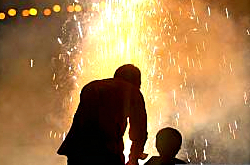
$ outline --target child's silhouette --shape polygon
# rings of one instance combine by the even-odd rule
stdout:
[[[181,147],[182,141],[182,137],[179,131],[173,128],[167,127],[162,129],[157,133],[156,138],[156,146],[158,153],[159,151],[160,156],[154,156],[149,159],[145,164],[146,165],[167,165],[182,164],[186,164],[186,162],[182,160],[175,158]]]

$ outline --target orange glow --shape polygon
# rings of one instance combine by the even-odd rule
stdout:
[[[5,14],[1,12],[0,15],[0,20],[6,19],[5,18]]]
[[[38,12],[37,13],[37,9],[33,8],[30,8],[29,13],[30,15],[35,16],[36,16]]]
[[[73,5],[69,5],[67,8],[67,11],[70,12],[74,12],[75,9]]]
[[[56,12],[60,12],[61,11],[61,7],[58,5],[54,5],[53,7],[53,11]]]
[[[100,4],[100,9],[104,10],[106,5],[104,1],[103,0]]]
[[[78,12],[82,11],[82,7],[79,5],[75,5],[74,9],[77,13]]]
[[[51,15],[51,10],[47,8],[45,9],[44,9],[43,13],[46,17],[47,16]]]
[[[8,11],[8,15],[11,16],[15,16],[17,12],[16,10],[12,8],[13,9],[9,9]]]
[[[29,10],[23,10],[22,12],[22,16],[25,17],[29,16],[30,12],[29,14]]]

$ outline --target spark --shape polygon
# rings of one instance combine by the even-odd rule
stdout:
[[[236,130],[237,129],[238,129],[237,123],[236,119],[234,122]]]
[[[246,32],[247,30],[247,35],[250,35],[250,32],[247,28]]]
[[[195,151],[195,157],[198,158],[198,154],[196,148]]]
[[[59,44],[62,44],[62,42],[60,38],[58,37],[57,39]]]
[[[205,140],[205,144],[206,148],[208,146],[208,142],[206,138]]]
[[[53,82],[54,81],[56,77],[56,74],[54,72],[53,76],[52,80],[53,78]]]
[[[236,139],[235,130],[232,131],[233,137],[234,141]]]
[[[49,136],[51,139],[53,131],[50,131]]]
[[[204,160],[206,160],[206,153],[204,148],[203,150]]]
[[[191,92],[192,90],[192,99],[194,100],[195,99],[194,92],[193,86]]]
[[[229,17],[229,15],[227,7],[225,10],[226,12],[227,20]]]
[[[211,16],[211,11],[209,5],[208,8],[208,15]]]
[[[82,37],[83,39],[83,34],[81,26],[79,20],[78,22],[78,27],[81,39]]]
[[[78,89],[79,87],[78,83],[75,83],[75,84],[77,87]]]
[[[230,61],[229,68],[230,66],[230,71],[233,72],[232,63]]]
[[[176,106],[177,105],[176,100],[176,92],[177,91],[173,90],[173,97],[174,105]]]
[[[208,23],[206,22],[205,24],[205,28],[208,33]]]
[[[65,140],[66,136],[66,132],[64,132],[63,135],[63,142]]]
[[[192,114],[192,112],[191,107],[188,107],[190,117]]]
[[[178,127],[179,126],[179,122],[177,116],[176,118],[176,126]]]
[[[232,133],[232,128],[230,123],[228,124],[230,133]]]
[[[219,122],[218,125],[217,123],[219,133],[221,133],[221,130]]]
[[[55,131],[53,138],[55,139],[57,135],[57,133]]]
[[[191,0],[192,10],[194,15],[196,15],[194,5],[193,0]]]
[[[223,99],[219,98],[219,104],[221,108],[222,106],[222,100]]]
[[[248,97],[247,99],[247,94],[248,93],[244,92],[244,97],[243,95],[244,101],[245,106],[247,103]]]
[[[30,67],[33,67],[34,65],[34,60],[32,58],[30,61]]]
[[[189,157],[188,152],[184,152],[186,153],[186,157],[189,163],[192,161],[189,159]]]

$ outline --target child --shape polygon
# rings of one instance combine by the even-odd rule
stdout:
[[[162,129],[157,133],[156,138],[156,146],[158,153],[159,151],[160,156],[154,156],[149,159],[145,164],[146,165],[167,165],[182,164],[186,164],[186,162],[182,160],[175,158],[181,147],[182,141],[182,137],[179,131],[173,128],[167,127]]]

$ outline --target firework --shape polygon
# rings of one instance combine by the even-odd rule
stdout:
[[[110,0],[102,3],[93,3],[91,9],[80,15],[74,15],[66,21],[62,31],[62,36],[58,37],[58,42],[62,47],[63,52],[57,59],[65,69],[63,73],[54,73],[53,81],[64,82],[60,84],[69,91],[66,117],[73,115],[79,102],[79,93],[82,86],[92,80],[112,77],[116,68],[126,63],[132,63],[140,68],[142,72],[142,83],[141,90],[144,95],[147,108],[149,128],[149,138],[145,150],[152,155],[156,155],[157,151],[151,146],[156,133],[160,128],[167,126],[177,127],[183,134],[184,139],[196,139],[198,144],[184,148],[185,152],[180,151],[180,157],[187,158],[189,162],[196,163],[221,161],[225,163],[229,160],[226,156],[217,161],[216,154],[221,155],[221,151],[211,147],[225,143],[227,129],[236,141],[235,131],[240,127],[234,118],[234,130],[229,122],[227,127],[227,115],[236,113],[232,108],[248,105],[246,91],[242,102],[242,94],[244,90],[240,84],[246,80],[239,76],[238,69],[244,63],[236,56],[242,56],[237,51],[235,35],[237,34],[231,25],[228,8],[225,9],[226,15],[221,14],[213,10],[210,6],[194,0],[174,1],[155,0],[117,1]],[[127,155],[129,145],[128,136],[124,135]],[[217,141],[208,139],[212,137],[216,139],[223,138]],[[207,150],[203,149],[205,140]],[[204,159],[198,157],[201,152]],[[72,84],[69,89],[67,82]],[[203,138],[199,139],[201,133]],[[204,138],[205,134],[208,138]]]

